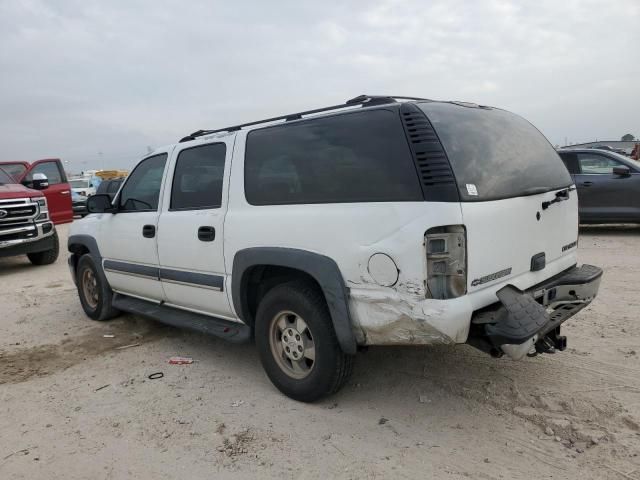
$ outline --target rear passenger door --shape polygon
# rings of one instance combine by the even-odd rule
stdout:
[[[159,222],[158,248],[161,281],[165,292],[167,304],[188,310],[223,318],[232,318],[232,313],[225,289],[226,276],[223,252],[223,237],[224,220],[227,207],[227,189],[234,135],[223,139],[197,145],[179,145],[174,151],[166,186],[167,192]]]

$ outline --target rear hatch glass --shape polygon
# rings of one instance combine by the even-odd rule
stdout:
[[[530,123],[517,115],[499,109],[438,102],[417,104],[427,115],[444,147],[454,173],[462,201],[480,201],[495,200],[542,193],[572,185],[572,179],[555,150],[543,135]]]

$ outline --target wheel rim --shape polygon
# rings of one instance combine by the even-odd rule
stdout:
[[[307,377],[314,368],[316,351],[313,335],[305,321],[295,313],[290,311],[281,311],[272,318],[269,337],[272,354],[282,371],[292,378],[299,379]]]
[[[99,300],[98,286],[96,277],[94,273],[91,269],[85,269],[82,274],[81,282],[83,293],[84,298],[88,306],[93,309],[97,308]]]

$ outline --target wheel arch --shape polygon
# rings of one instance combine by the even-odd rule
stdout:
[[[106,280],[102,266],[102,258],[95,238],[89,235],[81,234],[76,235],[69,235],[67,243],[67,249],[71,254],[69,258],[69,266],[75,274],[79,258],[85,254],[90,254],[94,261],[99,274],[105,282]]]
[[[232,274],[232,286],[231,291],[233,304],[237,315],[247,324],[253,326],[255,321],[255,309],[257,305],[251,304],[256,292],[250,280],[258,278],[266,271],[276,272],[275,277],[280,276],[290,281],[292,275],[299,278],[309,277],[318,285],[324,296],[341,349],[348,354],[356,354],[356,341],[352,328],[352,323],[348,303],[348,290],[338,266],[334,260],[324,255],[299,249],[276,247],[255,247],[238,251],[234,256]],[[278,281],[269,286],[281,283]]]

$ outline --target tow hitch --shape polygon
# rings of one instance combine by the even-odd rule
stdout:
[[[527,355],[534,356],[540,353],[552,353],[565,350],[567,346],[567,337],[560,335],[560,325],[589,304],[597,294],[602,274],[602,269],[589,265],[583,265],[572,269],[526,291],[522,291],[512,285],[505,286],[495,293],[500,301],[474,313],[468,343],[496,357],[506,354],[517,361]]]

